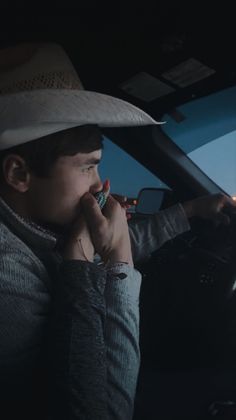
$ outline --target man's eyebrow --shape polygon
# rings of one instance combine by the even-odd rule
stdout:
[[[95,164],[95,165],[100,163],[101,159],[95,158],[89,158],[83,162],[84,165],[91,164]]]

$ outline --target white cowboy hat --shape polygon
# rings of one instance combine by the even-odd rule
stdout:
[[[147,113],[127,102],[104,94],[84,90],[81,82],[70,60],[61,46],[49,43],[51,44],[25,44],[5,49],[0,51],[0,151],[62,130],[86,124],[96,124],[101,127],[112,127],[139,126],[161,124],[150,117]]]

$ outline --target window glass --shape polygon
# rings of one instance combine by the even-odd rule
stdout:
[[[139,190],[145,187],[165,187],[165,184],[157,177],[128,154],[108,139],[104,137],[104,147],[102,160],[99,166],[100,175],[102,180],[109,178],[111,183],[111,192],[123,195],[127,195],[129,197],[137,197]]]
[[[189,153],[189,157],[215,182],[225,191],[232,196],[236,196],[236,132],[232,132],[213,141]]]

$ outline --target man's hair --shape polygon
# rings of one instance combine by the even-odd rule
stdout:
[[[48,177],[54,164],[60,156],[72,156],[78,153],[89,153],[96,150],[102,149],[103,145],[102,141],[103,141],[102,135],[98,126],[96,125],[85,125],[65,130],[42,137],[36,140],[31,141],[18,146],[16,146],[0,152],[0,165],[1,169],[0,174],[0,181],[3,181],[3,162],[6,156],[10,154],[16,154],[20,156],[25,160],[26,164],[33,174],[39,177]]]

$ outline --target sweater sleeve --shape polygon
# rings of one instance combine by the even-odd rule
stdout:
[[[57,406],[58,412],[53,411],[56,419],[121,420],[131,420],[140,360],[139,347],[139,312],[138,307],[141,278],[139,273],[125,264],[116,264],[106,270],[95,264],[73,260],[65,262],[61,265],[60,274],[53,311],[52,328],[53,333],[51,349],[54,348],[52,362],[54,370],[52,383],[55,387],[55,373],[56,376],[55,403],[53,407]]]
[[[17,413],[23,405],[24,410],[29,407],[31,398],[34,394],[34,376],[40,372],[40,363],[50,303],[50,296],[44,282],[39,278],[37,266],[32,260],[21,252],[17,252],[8,248],[8,244],[1,246],[0,267],[0,369],[0,396],[1,406],[6,403],[8,411],[14,409]],[[44,280],[48,277],[45,269],[44,276]],[[27,406],[24,405],[27,400]]]
[[[139,339],[139,296],[141,281],[141,277],[140,273],[126,264],[122,263],[117,263],[109,268],[107,272],[107,280],[105,292],[107,312],[105,331],[105,338],[107,349],[107,363],[108,369],[107,373],[108,391],[108,407],[109,419],[122,420],[132,420],[133,407],[140,362]]]
[[[129,226],[132,249],[134,262],[138,262],[150,256],[150,254],[161,247],[164,243],[189,230],[190,226],[184,210],[181,204],[177,204],[167,209],[161,211],[140,221],[131,222]]]
[[[55,288],[52,294],[52,299],[45,285],[47,273],[40,261],[34,260],[22,252],[6,247],[1,254],[0,269],[0,401],[5,403],[9,407],[9,403],[18,401],[16,405],[11,404],[10,409],[21,415],[25,414],[25,410],[30,404],[33,410],[33,399],[39,405],[38,412],[49,403],[51,419],[88,419],[107,420],[107,380],[106,351],[104,341],[104,331],[105,313],[104,292],[106,276],[105,272],[94,264],[78,261],[62,262],[58,276],[55,280]]]
[[[94,264],[75,260],[65,261],[61,264],[57,285],[55,285],[54,300],[52,310],[50,341],[51,363],[52,419],[89,419],[107,420],[107,375],[106,352],[104,337],[105,309],[104,291],[106,279],[105,271]]]

